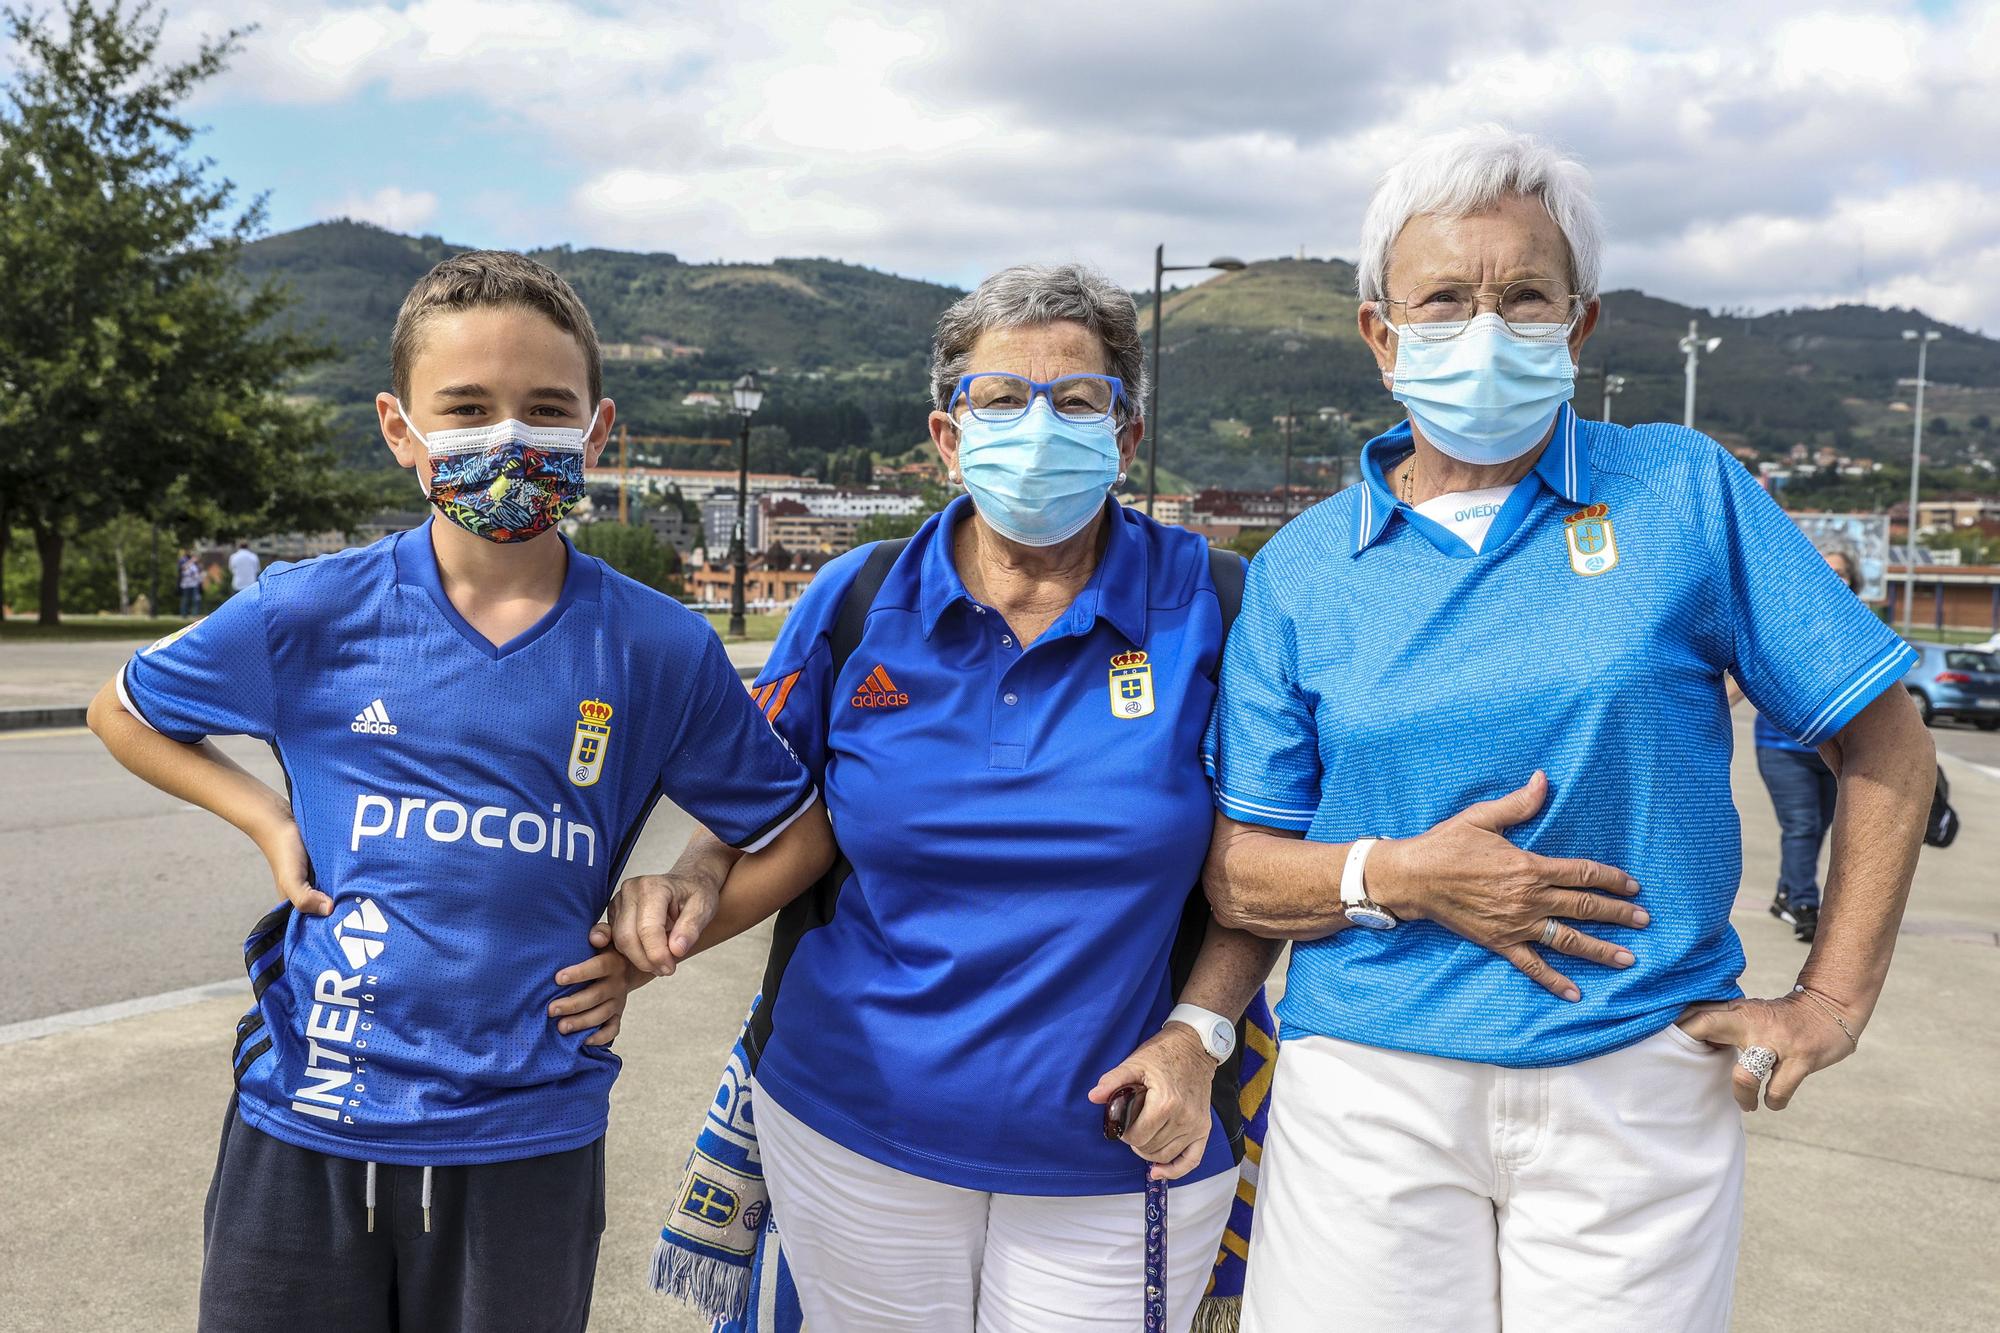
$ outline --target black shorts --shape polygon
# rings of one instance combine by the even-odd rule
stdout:
[[[422,1203],[424,1167],[376,1166],[374,1224],[369,1231],[367,1164],[289,1145],[244,1123],[231,1099],[205,1212],[199,1328],[205,1333],[569,1333],[586,1328],[604,1212],[604,1140],[562,1153],[491,1164],[432,1168],[428,1231]]]

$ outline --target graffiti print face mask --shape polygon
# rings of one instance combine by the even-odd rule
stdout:
[[[438,431],[426,436],[412,424],[398,401],[398,412],[414,437],[426,446],[433,472],[426,496],[443,516],[476,536],[498,543],[524,541],[546,531],[573,510],[584,496],[584,445],[590,428],[536,427],[513,418],[487,426]]]

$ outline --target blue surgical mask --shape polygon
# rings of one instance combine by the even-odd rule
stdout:
[[[1407,326],[1397,326],[1398,344],[1391,388],[1395,400],[1402,402],[1425,439],[1449,457],[1472,465],[1493,465],[1516,460],[1542,442],[1563,403],[1573,397],[1575,369],[1562,325],[1536,326],[1530,333],[1547,332],[1547,337],[1525,337],[1512,332],[1497,314],[1476,316],[1456,338],[1429,342]]]
[[[1116,422],[1111,418],[1085,423],[1069,421],[1054,411],[1044,397],[1036,397],[1022,417],[1003,423],[983,422],[968,412],[956,422],[960,433],[958,469],[981,517],[1001,535],[1025,545],[1041,547],[1059,543],[1082,531],[1101,508],[1117,477],[1119,461]]]

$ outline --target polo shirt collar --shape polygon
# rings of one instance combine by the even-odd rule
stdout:
[[[1148,620],[1148,549],[1138,517],[1114,499],[1107,499],[1105,549],[1088,583],[1044,637],[1087,633],[1099,618],[1106,620],[1135,646],[1144,643]],[[974,510],[970,497],[961,494],[939,515],[921,555],[919,602],[922,634],[927,641],[947,610],[957,601],[974,602],[951,558],[956,525],[970,517]]]
[[[1380,537],[1400,503],[1387,482],[1387,469],[1413,449],[1411,422],[1406,419],[1389,431],[1368,441],[1361,453],[1361,512],[1352,553],[1358,556]],[[1590,475],[1588,433],[1567,401],[1560,406],[1551,435],[1530,473],[1552,492],[1579,506],[1590,503]]]

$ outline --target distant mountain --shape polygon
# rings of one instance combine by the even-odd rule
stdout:
[[[1851,306],[1725,317],[1627,289],[1604,294],[1600,322],[1586,348],[1575,403],[1592,418],[1603,414],[1603,370],[1626,379],[1612,409],[1615,421],[1681,420],[1685,361],[1677,346],[1691,319],[1723,345],[1700,363],[1696,425],[1730,443],[1783,452],[1796,443],[1831,444],[1861,457],[1907,458],[1911,417],[1889,407],[1912,393],[1896,383],[1916,373],[1916,349],[1900,335],[1905,327],[1939,328],[1946,336],[1930,348],[1927,416],[1944,415],[1951,431],[1926,437],[1926,454],[1958,458],[1969,448],[2000,458],[2000,341],[1940,323],[1914,311]],[[1302,419],[1294,452],[1340,454],[1400,417],[1358,335],[1354,266],[1341,261],[1283,260],[1257,263],[1166,295],[1163,302],[1162,467],[1202,477],[1245,477],[1242,485],[1276,480],[1276,417],[1293,408]],[[1320,422],[1321,407],[1351,415],[1351,429]],[[1142,323],[1150,320],[1150,292],[1142,295]]]
[[[827,259],[782,259],[769,264],[687,264],[673,255],[563,248],[534,252],[578,287],[606,343],[681,349],[652,359],[607,361],[607,387],[636,431],[712,435],[732,428],[680,405],[688,389],[717,386],[750,365],[779,371],[759,424],[782,427],[791,452],[774,438],[759,451],[774,466],[809,466],[797,451],[867,449],[898,456],[923,438],[924,366],[936,317],[959,291]],[[1628,382],[1612,411],[1618,421],[1681,419],[1682,357],[1676,345],[1691,318],[1724,343],[1700,368],[1697,424],[1731,441],[1779,451],[1801,441],[1884,458],[1907,452],[1910,415],[1892,410],[1916,364],[1904,327],[1940,327],[1948,336],[1931,347],[1927,415],[1944,415],[1948,425],[1926,452],[2000,455],[2000,342],[1905,311],[1858,306],[1728,317],[1628,290],[1605,294],[1601,324],[1587,348],[1578,409],[1599,415],[1604,367]],[[1398,416],[1355,329],[1354,267],[1339,260],[1272,260],[1167,294],[1163,306],[1162,467],[1202,484],[1271,485],[1279,472],[1276,418],[1294,408],[1305,423],[1294,442],[1299,456],[1351,456],[1355,443]],[[289,319],[335,343],[341,355],[301,387],[341,405],[357,463],[380,460],[367,405],[387,381],[387,336],[406,289],[436,261],[464,247],[343,220],[270,237],[246,248],[245,271],[286,280],[299,300]],[[1150,324],[1150,293],[1140,294],[1142,329]]]

